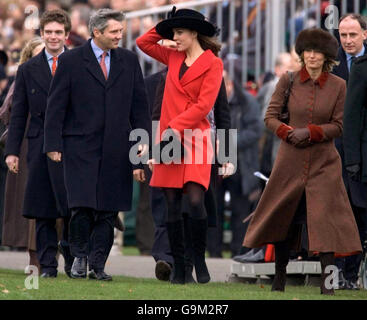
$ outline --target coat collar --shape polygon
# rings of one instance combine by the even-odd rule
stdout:
[[[90,42],[92,42],[90,38],[84,45],[82,49],[83,53],[84,60],[86,61],[88,70],[101,84],[107,88],[111,86],[124,68],[120,54],[118,49],[111,49],[111,59],[109,76],[106,82],[101,68],[92,49]]]
[[[318,79],[315,81],[315,85],[317,82],[320,86],[320,88],[323,88],[328,78],[329,73],[327,72],[322,72]],[[309,79],[311,79],[309,74],[306,68],[307,67],[303,67],[300,72],[300,79],[301,83],[305,82]]]
[[[174,83],[177,89],[187,96],[189,94],[183,89],[186,85],[200,76],[210,68],[215,57],[211,50],[206,50],[201,54],[185,73],[181,79],[179,79],[179,75],[180,69],[186,57],[185,53],[181,52],[175,52],[176,55],[174,59],[174,63],[170,67],[171,69],[169,73],[171,81]]]
[[[47,59],[45,49],[45,47],[41,52],[30,60],[30,67],[32,70],[32,74],[35,80],[48,95],[48,93],[49,89],[52,78],[52,76],[50,68]],[[64,51],[61,55],[66,51],[69,49],[65,46]]]
[[[31,73],[34,79],[46,93],[47,94],[48,94],[49,88],[52,78],[51,72],[48,64],[47,61],[45,53],[45,49],[44,49],[30,61],[30,67],[33,71]]]
[[[215,56],[211,50],[208,49],[202,53],[189,68],[185,73],[181,79],[180,81],[183,87],[184,86],[194,80],[200,76],[210,68],[215,57]],[[181,67],[182,62],[179,67],[179,70]]]

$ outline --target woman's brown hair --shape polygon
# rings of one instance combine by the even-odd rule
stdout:
[[[325,59],[325,61],[323,65],[322,71],[325,72],[331,72],[335,66],[339,65],[340,62],[335,60],[333,58],[326,55],[324,55]],[[300,58],[301,66],[304,67],[305,65],[304,56],[304,52],[301,52],[303,53],[299,56]]]
[[[199,33],[198,34],[197,38],[203,50],[205,50],[210,49],[214,54],[214,55],[218,56],[219,52],[220,51],[222,46],[219,42],[216,37],[211,37],[205,36]]]

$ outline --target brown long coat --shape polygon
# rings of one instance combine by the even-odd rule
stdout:
[[[5,246],[27,248],[34,250],[36,249],[35,232],[32,231],[35,227],[34,221],[30,221],[22,216],[23,201],[27,175],[26,152],[27,154],[27,140],[23,139],[19,156],[19,174],[14,174],[8,171],[6,179],[5,192],[4,198],[5,202],[4,207],[2,244]],[[12,100],[14,89],[14,81],[10,88],[6,98],[0,110],[0,118],[7,128],[8,127],[10,118]]]
[[[319,141],[304,148],[297,148],[282,140],[269,181],[263,193],[247,231],[244,242],[245,247],[258,247],[268,243],[274,243],[285,239],[293,217],[304,191],[306,195],[308,236],[309,242],[309,252],[334,252],[340,254],[346,254],[362,250],[357,227],[342,179],[340,157],[334,145],[334,138],[342,135],[342,123],[344,102],[346,90],[345,81],[338,77],[324,72],[316,82],[311,80],[307,71],[304,67],[300,72],[296,73],[288,105],[290,116],[290,126],[294,128],[304,128],[311,124],[318,126],[322,134]],[[279,81],[268,108],[265,118],[266,126],[275,133],[279,134],[279,129],[282,123],[277,119],[283,105],[284,94],[289,82],[288,75],[284,75]]]

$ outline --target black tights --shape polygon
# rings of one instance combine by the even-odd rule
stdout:
[[[205,190],[203,186],[199,184],[192,182],[187,182],[184,186],[187,195],[190,211],[190,217],[194,219],[206,219],[207,215],[204,202]],[[167,222],[174,222],[182,219],[181,203],[183,191],[183,189],[173,188],[163,188],[168,209],[168,213]]]

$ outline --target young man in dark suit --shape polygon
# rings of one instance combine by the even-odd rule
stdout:
[[[349,82],[350,73],[353,65],[360,57],[367,57],[367,47],[364,43],[367,36],[367,25],[363,18],[357,14],[348,14],[340,18],[339,25],[339,34],[341,46],[338,53],[338,59],[340,64],[334,68],[333,73],[338,76]],[[335,139],[335,145],[342,159],[343,178],[360,233],[361,240],[366,228],[365,222],[367,213],[366,209],[367,205],[367,186],[356,178],[356,166],[352,165],[347,161],[348,157],[347,151],[357,146],[350,143],[350,133],[348,129],[348,124],[352,121],[357,121],[357,119],[352,119],[346,112],[348,112],[346,104],[345,114],[346,127],[344,127],[344,147],[342,138]],[[344,258],[340,258],[336,259],[336,263],[339,269],[339,288],[353,290],[358,288],[357,284],[359,268],[361,262],[362,254],[354,255]],[[348,88],[348,95],[359,94],[358,89],[353,85]],[[362,107],[361,112],[362,118],[366,117]]]
[[[62,56],[49,93],[45,124],[45,151],[54,162],[64,161],[65,179],[69,209],[73,212],[70,223],[70,241],[71,253],[75,258],[70,275],[75,278],[86,278],[88,258],[90,272],[89,279],[112,280],[111,276],[104,272],[105,263],[113,243],[113,227],[118,211],[127,211],[131,209],[132,195],[132,177],[141,182],[145,180],[143,167],[133,167],[129,157],[130,146],[129,135],[131,130],[139,128],[149,131],[151,124],[144,82],[137,56],[132,52],[118,47],[122,34],[123,13],[109,9],[100,9],[90,17],[89,30],[92,37],[85,45],[69,51]],[[140,157],[147,152],[148,146],[142,141]]]
[[[68,234],[69,211],[67,207],[66,194],[63,175],[63,163],[51,162],[43,152],[44,142],[44,120],[47,103],[47,95],[53,75],[58,65],[58,59],[65,50],[65,42],[70,32],[71,24],[69,16],[62,10],[46,11],[40,21],[41,36],[45,43],[45,49],[39,54],[20,66],[17,73],[8,137],[5,150],[6,162],[10,171],[16,174],[18,171],[20,147],[27,127],[27,121],[29,117],[29,123],[26,135],[28,139],[28,153],[27,157],[28,175],[24,201],[23,214],[26,218],[36,219],[36,233],[37,253],[41,268],[41,277],[57,277],[57,264],[56,255],[58,247],[56,227],[55,229],[56,218],[64,217],[64,232],[60,247],[65,259],[65,272],[69,275],[73,259],[70,253],[67,240]]]

